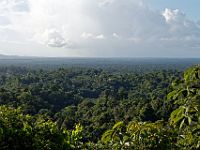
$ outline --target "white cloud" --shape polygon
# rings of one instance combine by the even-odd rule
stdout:
[[[81,35],[82,38],[86,39],[90,38],[93,38],[93,34],[91,33],[89,33],[83,32]]]
[[[102,34],[100,34],[96,36],[96,39],[105,39],[105,36]]]
[[[171,49],[181,49],[190,53],[188,49],[194,45],[199,45],[200,37],[200,25],[197,23],[187,18],[186,14],[177,9],[173,10],[168,8],[162,11],[152,10],[146,4],[146,0],[73,0],[0,0],[0,41],[11,41],[16,40],[16,42],[35,42],[52,47],[63,47],[67,49],[74,48],[79,49],[81,54],[92,52],[93,55],[125,55],[130,56],[149,55],[156,54],[161,55],[166,54],[162,51],[168,47]],[[154,49],[161,49],[158,51]]]
[[[118,38],[119,40],[120,36],[116,33],[113,33],[113,37]]]
[[[164,12],[163,11],[163,16],[164,16],[167,23],[170,23],[175,21],[176,22],[180,22],[184,20],[185,18],[185,14],[181,12],[179,12],[181,11],[177,9],[173,10],[166,8]]]
[[[116,0],[103,0],[99,2],[99,7],[105,7],[110,5]]]
[[[10,22],[8,18],[4,16],[0,16],[0,26],[6,26],[10,24]]]
[[[47,30],[42,34],[44,35],[38,36],[44,38],[39,41],[44,41],[42,42],[46,43],[46,45],[54,47],[63,47],[67,45],[67,42],[65,38],[64,40],[64,38],[61,34],[60,32],[55,29],[49,29],[51,30]]]

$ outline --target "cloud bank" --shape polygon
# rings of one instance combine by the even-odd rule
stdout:
[[[0,0],[0,41],[9,41],[25,43],[36,43],[48,46],[49,47],[80,51],[81,55],[88,54],[92,56],[162,56],[185,55],[189,54],[194,55],[200,54],[200,24],[187,18],[187,16],[180,10],[167,8],[161,11],[151,9],[148,5],[146,0],[71,0]]]

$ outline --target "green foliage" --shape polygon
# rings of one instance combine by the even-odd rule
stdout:
[[[119,122],[115,124],[111,130],[108,130],[104,133],[102,137],[102,141],[106,143],[110,142],[112,143],[118,141],[122,144],[123,143],[123,139],[122,134],[123,130],[122,132],[124,126],[125,126],[123,122]]]
[[[27,115],[23,115],[20,108],[16,109],[13,109],[9,107],[4,106],[0,106],[0,128],[1,132],[0,137],[0,145],[1,149],[19,149],[21,148],[28,149],[32,147],[32,131],[33,129],[31,123],[32,125],[32,121],[31,116]]]
[[[11,149],[20,149],[49,150],[47,149],[62,150],[79,149],[88,150],[101,149],[99,150],[111,149],[118,150],[129,149],[144,150],[148,149],[152,150],[185,149],[200,149],[200,67],[196,66],[187,70],[184,74],[183,80],[180,76],[180,72],[169,70],[158,70],[150,72],[116,72],[93,69],[76,69],[36,70],[16,69],[0,74],[0,149],[4,150]],[[168,85],[172,82],[171,86]]]
[[[164,126],[163,121],[158,121],[154,123],[148,122],[142,122],[132,121],[125,127],[125,131],[123,132],[119,132],[121,129],[119,125],[122,122],[116,123],[112,129],[113,130],[109,130],[104,133],[102,137],[102,141],[107,144],[108,142],[110,146],[111,147],[115,149],[136,149],[140,150],[145,149],[170,149],[174,147],[173,142],[175,136],[176,135],[169,130],[167,130]],[[116,126],[119,128],[114,128]]]
[[[65,138],[64,139],[65,149],[80,149],[82,147],[83,143],[81,142],[82,138],[82,134],[83,128],[80,124],[76,124],[78,125],[75,125],[75,129],[71,130],[73,131],[69,131],[65,129],[62,132]]]
[[[2,150],[13,149],[31,149],[36,150],[34,149],[45,150],[52,149],[56,150],[67,149],[77,149],[81,148],[82,144],[81,139],[82,141],[82,135],[83,127],[79,124],[77,124],[73,130],[66,130],[68,129],[59,130],[59,129],[56,123],[49,119],[44,116],[42,116],[38,115],[34,117],[29,115],[24,115],[20,109],[15,109],[8,107],[4,106],[0,106],[0,146]]]
[[[176,83],[172,84],[174,90],[167,95],[167,98],[170,102],[172,99],[176,108],[172,112],[170,116],[169,123],[163,121],[149,122],[144,122],[132,121],[126,126],[121,122],[116,123],[111,130],[107,130],[102,137],[102,141],[106,144],[111,148],[118,149],[136,149],[140,150],[147,149],[157,150],[162,149],[200,149],[200,114],[199,110],[200,102],[200,67],[198,66],[193,68],[188,69],[184,74],[184,79],[181,81],[176,80]],[[122,132],[122,127],[127,129]]]
[[[200,148],[199,136],[200,134],[199,126],[200,122],[200,66],[196,66],[187,70],[184,74],[184,79],[181,81],[175,86],[174,87],[174,91],[168,94],[168,100],[172,99],[174,100],[174,104],[177,105],[178,108],[174,110],[171,114],[170,119],[170,124],[180,129],[180,137],[178,141],[179,145],[180,145],[185,148],[183,149],[192,148]]]

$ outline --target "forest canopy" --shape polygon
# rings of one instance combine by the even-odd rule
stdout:
[[[36,149],[41,150],[52,149],[56,150],[75,149],[136,149],[140,150],[149,149],[200,149],[200,66],[194,66],[185,71],[174,69],[164,69],[132,71],[114,71],[115,69],[87,68],[80,68],[74,67],[70,68],[48,69],[43,69],[23,67],[6,66],[0,68],[0,146],[2,150],[13,149]]]

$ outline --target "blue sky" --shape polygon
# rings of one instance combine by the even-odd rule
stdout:
[[[168,8],[175,9],[179,9],[183,11],[183,12],[187,14],[188,17],[197,21],[200,20],[200,1],[198,0],[149,0],[149,4],[150,4],[152,8],[157,9],[164,10],[162,9]]]
[[[143,57],[200,57],[200,8],[200,0],[111,0],[0,0],[0,54],[31,56],[66,57]]]

